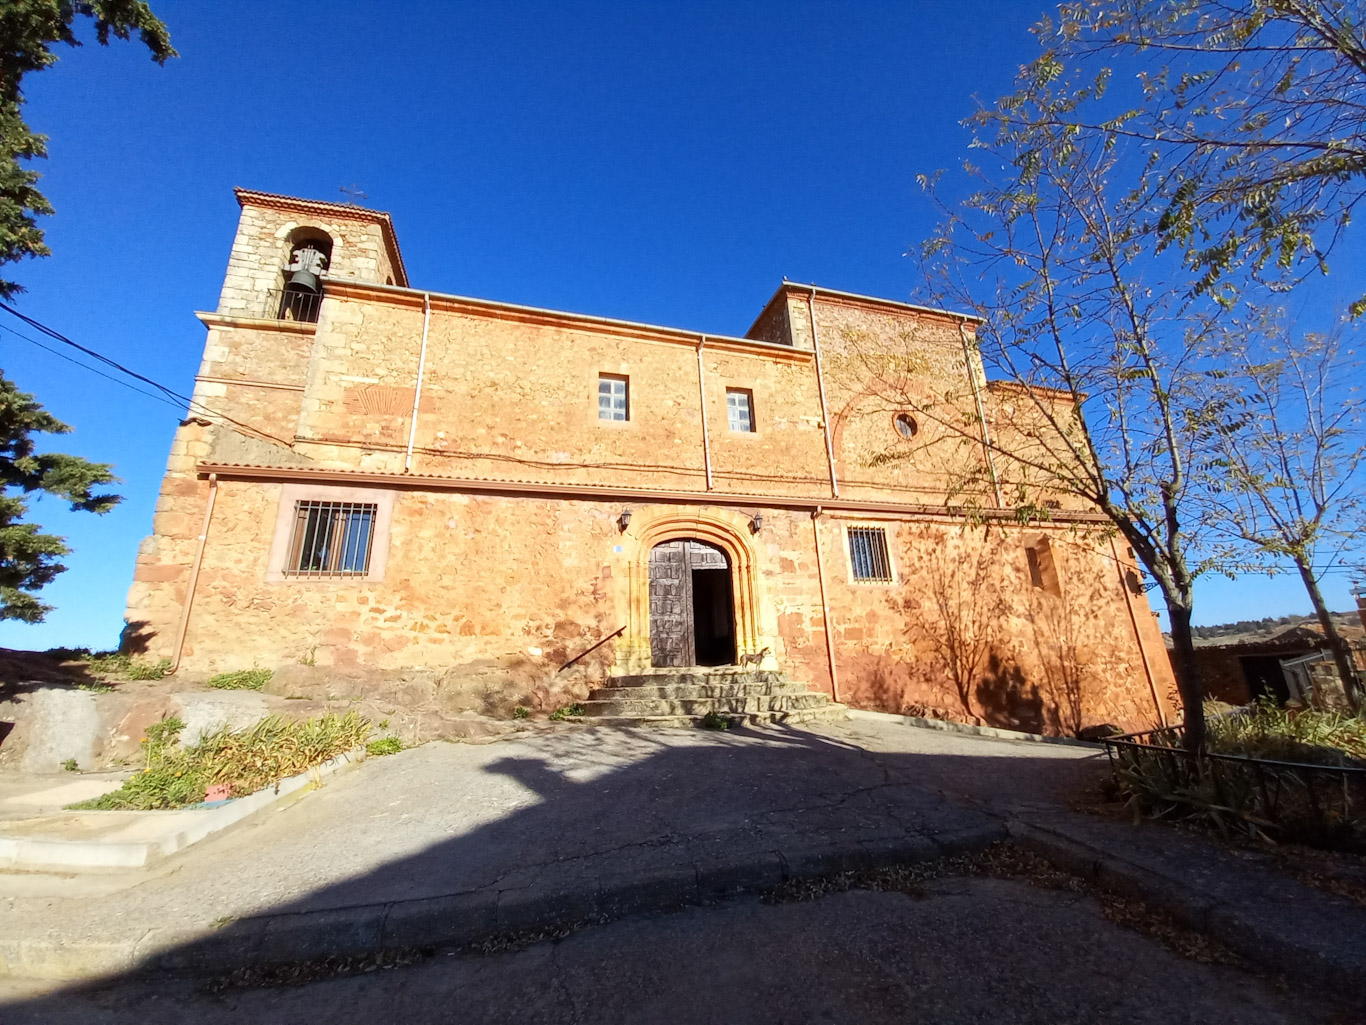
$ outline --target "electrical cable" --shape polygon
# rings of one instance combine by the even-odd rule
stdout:
[[[191,397],[178,392],[107,357],[96,351],[78,343],[39,321],[20,312],[5,302],[0,301],[0,308],[44,334],[89,356],[119,372],[151,386],[167,398],[169,403],[177,408],[183,406],[188,414],[194,414],[201,411],[205,415],[217,418],[251,433],[289,447],[292,443],[211,408]],[[68,360],[79,366],[108,378],[108,374],[75,360]],[[43,348],[48,348],[37,341],[8,328],[14,334]],[[140,389],[133,388],[143,394],[150,394]]]

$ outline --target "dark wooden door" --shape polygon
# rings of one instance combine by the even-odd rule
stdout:
[[[649,567],[650,628],[652,664],[657,667],[682,667],[695,665],[692,584],[686,541],[673,541],[658,545],[650,552]]]

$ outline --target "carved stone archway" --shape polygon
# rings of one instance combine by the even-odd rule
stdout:
[[[691,539],[707,542],[721,549],[730,561],[733,608],[735,620],[736,658],[761,649],[759,604],[755,553],[749,538],[749,516],[722,510],[705,510],[684,513],[677,510],[666,510],[655,513],[643,510],[635,513],[628,533],[629,589],[627,628],[617,646],[616,673],[637,672],[651,667],[650,627],[649,618],[650,552],[657,545],[668,541]]]

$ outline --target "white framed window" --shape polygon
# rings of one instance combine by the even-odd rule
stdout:
[[[600,374],[598,390],[598,411],[599,419],[613,421],[629,421],[629,378],[620,375]]]
[[[754,432],[753,396],[751,391],[746,389],[727,389],[726,395],[727,403],[728,426],[731,431],[750,433]]]
[[[890,583],[894,581],[887,542],[885,527],[848,527],[847,532],[849,556],[853,580],[863,582]]]

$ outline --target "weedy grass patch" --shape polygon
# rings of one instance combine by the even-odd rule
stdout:
[[[117,652],[88,653],[79,656],[87,664],[92,672],[125,680],[142,681],[163,679],[171,670],[171,659],[162,658],[152,662],[137,660],[128,654]]]
[[[548,717],[552,721],[562,721],[571,718],[586,716],[586,710],[582,704],[574,703],[569,705],[559,708],[551,712]]]
[[[1335,710],[1282,708],[1264,699],[1247,712],[1210,719],[1207,728],[1207,747],[1214,752],[1293,762],[1334,765],[1342,764],[1343,758],[1366,761],[1366,716]]]
[[[274,674],[271,669],[254,668],[217,674],[209,679],[207,684],[210,688],[229,690],[246,690],[261,691]]]
[[[245,796],[366,743],[372,723],[352,711],[340,716],[332,712],[315,719],[295,721],[273,715],[244,730],[234,731],[224,727],[185,747],[176,746],[185,723],[176,717],[166,718],[150,726],[142,743],[146,766],[115,791],[68,807],[74,810],[152,810],[182,808],[202,802],[209,785],[228,784],[232,798]]]
[[[370,741],[366,746],[367,754],[371,756],[384,756],[399,753],[405,747],[399,737],[389,736]]]

